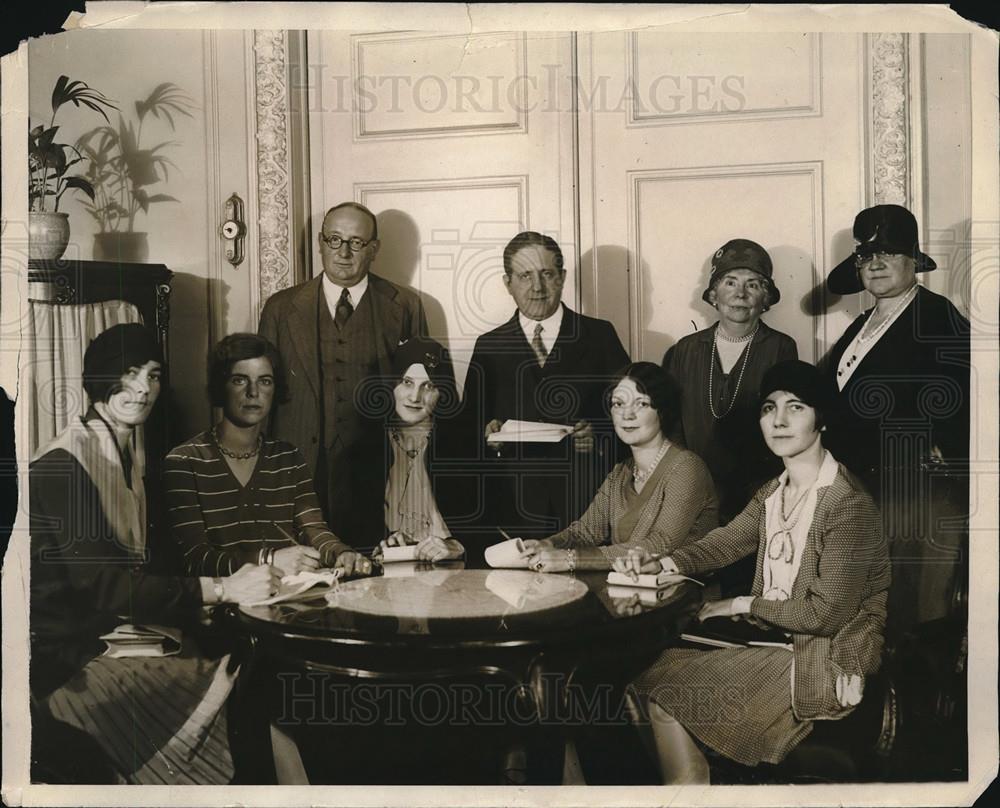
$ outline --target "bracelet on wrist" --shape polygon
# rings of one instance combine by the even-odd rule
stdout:
[[[574,573],[577,565],[577,551],[574,549],[566,549],[566,560],[568,571]]]
[[[221,603],[225,601],[225,592],[224,579],[220,577],[213,577],[212,580],[213,594],[217,603]]]

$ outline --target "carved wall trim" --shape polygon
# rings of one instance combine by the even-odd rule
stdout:
[[[867,192],[870,204],[897,204],[910,207],[912,196],[910,171],[909,78],[908,59],[909,35],[900,33],[874,33],[866,35],[867,104],[869,149],[870,160]]]
[[[282,30],[255,30],[253,35],[256,130],[256,157],[257,177],[256,190],[258,214],[257,229],[258,236],[259,280],[255,290],[258,299],[252,301],[252,308],[258,313],[263,302],[273,293],[293,284],[293,244],[290,222],[290,161],[287,50],[286,32]]]

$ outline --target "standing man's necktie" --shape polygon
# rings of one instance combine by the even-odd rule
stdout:
[[[335,312],[335,323],[338,329],[342,328],[354,312],[354,308],[351,302],[348,288],[344,288],[336,305]]]
[[[531,341],[531,346],[535,354],[540,367],[544,367],[547,357],[547,352],[541,337],[543,327],[541,323],[536,324],[533,337]]]

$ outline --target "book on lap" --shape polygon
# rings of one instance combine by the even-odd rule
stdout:
[[[107,645],[104,655],[114,658],[143,657],[162,657],[180,653],[182,634],[180,629],[156,625],[145,625],[123,624],[99,638]]]
[[[720,648],[727,647],[744,647],[755,646],[792,648],[791,636],[779,628],[769,625],[762,627],[747,620],[725,616],[716,616],[697,623],[680,635],[681,639],[697,644]]]

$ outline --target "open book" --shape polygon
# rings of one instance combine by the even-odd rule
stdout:
[[[656,574],[639,574],[636,580],[627,574],[611,571],[607,577],[607,584],[632,588],[658,589],[684,581],[690,581],[702,585],[701,581],[676,573],[663,572]]]
[[[156,625],[144,625],[122,624],[112,631],[100,637],[107,645],[105,655],[115,658],[138,657],[161,657],[176,654],[181,650],[182,633],[180,629]]]
[[[264,606],[292,600],[308,592],[310,597],[314,594],[308,591],[315,587],[331,587],[336,583],[343,573],[342,568],[313,571],[302,571],[296,574],[282,577],[280,586],[276,594],[266,599],[247,605],[254,606]]]
[[[561,440],[573,432],[574,426],[528,421],[523,421],[511,419],[504,422],[500,430],[488,436],[487,443],[526,442],[534,442],[553,443]]]
[[[765,646],[792,648],[792,638],[781,629],[769,625],[762,627],[743,619],[721,616],[715,616],[695,624],[687,631],[681,634],[681,639],[694,643],[715,647],[732,647]]]

